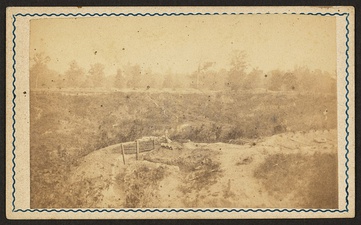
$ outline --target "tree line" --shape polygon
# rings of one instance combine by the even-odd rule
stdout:
[[[319,70],[311,70],[306,67],[296,67],[291,71],[274,70],[265,72],[256,68],[249,69],[246,60],[246,56],[244,52],[240,51],[235,51],[231,57],[229,69],[215,69],[216,62],[207,62],[199,63],[198,68],[190,74],[183,74],[175,73],[170,69],[164,73],[156,73],[149,69],[144,69],[138,64],[127,64],[120,67],[112,74],[105,74],[105,66],[99,62],[91,65],[88,71],[79,65],[75,59],[71,61],[66,71],[61,74],[51,69],[48,65],[51,59],[42,53],[36,54],[32,59],[32,65],[30,69],[30,85],[32,89],[45,88],[56,89],[71,88],[88,88],[141,89],[171,89],[190,88],[202,90],[211,90],[215,91],[224,90],[230,90],[234,91],[259,89],[259,90],[282,91],[299,91],[331,93],[336,93],[336,74],[331,74],[327,72]]]

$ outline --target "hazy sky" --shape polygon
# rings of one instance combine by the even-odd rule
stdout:
[[[90,64],[98,62],[105,64],[107,74],[114,74],[117,69],[128,63],[137,63],[145,69],[149,68],[156,72],[164,72],[170,68],[172,71],[181,73],[195,71],[199,63],[207,61],[216,62],[215,68],[229,68],[230,53],[235,50],[244,50],[247,54],[247,58],[250,68],[257,68],[267,71],[274,69],[290,70],[297,66],[307,66],[311,69],[319,69],[331,72],[336,71],[336,17],[295,15],[212,15],[214,16],[144,17],[113,17],[62,19],[37,19],[31,21],[30,42],[30,57],[39,52],[43,52],[51,58],[50,67],[61,73],[68,69],[70,60],[75,60],[88,71]]]

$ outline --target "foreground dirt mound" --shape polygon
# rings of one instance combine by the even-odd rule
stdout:
[[[331,131],[291,132],[277,135],[261,140],[254,141],[244,145],[239,145],[220,143],[212,143],[208,144],[188,142],[183,144],[175,143],[177,147],[172,150],[164,147],[140,155],[140,160],[136,160],[134,155],[126,155],[126,164],[124,165],[121,155],[105,148],[92,153],[82,159],[79,165],[72,173],[69,182],[73,184],[83,181],[92,180],[95,185],[88,185],[84,197],[88,205],[90,201],[94,207],[130,208],[139,207],[193,207],[280,208],[337,208],[337,153],[336,130]]]

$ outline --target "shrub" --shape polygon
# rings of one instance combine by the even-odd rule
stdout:
[[[337,154],[325,153],[314,153],[313,155],[309,155],[298,153],[291,153],[287,154],[279,154],[269,155],[261,165],[254,171],[254,176],[260,180],[268,193],[280,201],[288,196],[293,197],[297,203],[296,207],[303,208],[325,208],[330,209],[338,208],[338,195]]]
[[[157,195],[158,185],[161,180],[165,177],[165,168],[161,166],[159,167],[152,167],[144,165],[137,166],[132,173],[128,173],[123,179],[124,185],[126,187],[125,194],[126,192],[125,208],[140,208],[149,207],[149,205],[152,201],[152,199],[156,199]]]

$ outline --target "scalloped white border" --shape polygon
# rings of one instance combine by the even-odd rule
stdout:
[[[100,7],[96,8],[88,7],[84,8],[72,7],[13,7],[7,9],[7,120],[7,149],[6,160],[7,164],[6,203],[7,217],[12,219],[61,218],[95,219],[104,218],[124,219],[145,218],[313,218],[336,217],[354,217],[354,94],[354,7]],[[47,209],[39,210],[29,209],[30,196],[29,187],[29,104],[28,99],[19,97],[21,92],[29,89],[28,80],[29,22],[30,18],[54,18],[55,14],[60,14],[56,18],[64,17],[68,15],[76,17],[111,16],[123,15],[134,16],[172,16],[177,15],[181,16],[199,14],[205,15],[230,14],[244,14],[248,15],[261,14],[288,14],[337,16],[339,18],[347,18],[348,22],[337,19],[338,67],[338,74],[344,74],[338,78],[339,146],[345,150],[346,142],[345,137],[348,137],[347,167],[340,168],[339,185],[349,192],[348,194],[340,192],[340,198],[347,196],[348,201],[341,204],[339,210],[257,209],[70,209],[61,209],[55,210]],[[339,165],[346,165],[345,152],[339,151]],[[347,108],[345,100],[346,92],[348,97]],[[346,118],[349,124],[346,130],[345,124]],[[349,83],[346,90],[346,75]],[[341,114],[339,112],[346,112],[348,116]],[[346,178],[345,169],[350,177]],[[18,96],[13,103],[14,95]],[[348,24],[348,30],[344,28]],[[344,64],[347,59],[348,65]]]

